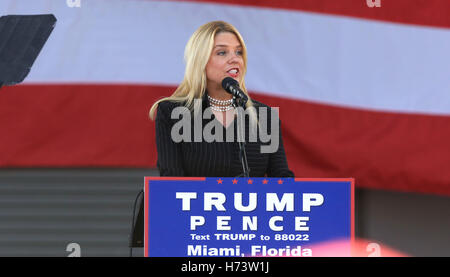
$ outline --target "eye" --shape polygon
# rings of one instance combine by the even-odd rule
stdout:
[[[220,51],[216,53],[218,54],[216,55],[221,55],[222,56],[226,54],[226,51]]]
[[[241,56],[243,55],[243,51],[242,50],[238,50],[237,52],[236,50],[236,55]]]

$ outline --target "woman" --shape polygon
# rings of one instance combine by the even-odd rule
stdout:
[[[223,21],[214,21],[201,26],[191,37],[186,45],[185,54],[186,67],[184,79],[172,96],[157,101],[150,110],[152,120],[156,109],[156,140],[158,156],[157,165],[161,176],[191,176],[234,177],[242,175],[243,167],[241,162],[238,138],[238,128],[242,127],[245,134],[245,146],[249,169],[249,176],[254,177],[295,177],[289,169],[287,163],[278,122],[266,124],[268,130],[262,130],[260,122],[261,111],[269,111],[265,118],[271,118],[271,108],[250,98],[246,104],[246,116],[243,122],[244,128],[236,119],[236,110],[232,105],[233,100],[232,95],[226,92],[222,87],[222,80],[226,77],[230,77],[236,80],[240,85],[241,90],[248,96],[245,86],[244,78],[247,65],[247,52],[243,39],[235,27]],[[276,138],[278,142],[276,150],[271,153],[262,153],[261,148],[267,145],[267,140],[263,140],[259,137],[255,140],[250,139],[251,130],[249,126],[257,126],[258,130],[267,134],[279,134]],[[189,128],[185,128],[180,132],[174,131],[180,123],[179,112],[174,116],[175,111],[181,107],[186,107],[193,117],[186,117],[184,123],[191,123]],[[215,126],[214,131],[210,134],[219,140],[212,141],[205,138],[207,126]],[[205,126],[199,137],[198,125]],[[210,110],[214,114],[210,117],[205,116]],[[194,133],[194,139],[188,135]],[[188,138],[180,141],[179,137]],[[274,124],[274,132],[270,129]],[[225,132],[228,137],[222,136]],[[255,121],[259,124],[252,125]]]

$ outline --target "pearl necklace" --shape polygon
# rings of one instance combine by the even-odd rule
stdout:
[[[232,104],[233,99],[225,100],[220,100],[213,98],[208,95],[207,96],[208,98],[211,103],[218,105],[228,105]]]
[[[211,109],[212,109],[215,111],[223,112],[228,111],[234,108],[232,105],[233,99],[225,100],[220,100],[213,98],[208,95],[207,94],[208,99],[210,102]]]
[[[226,106],[216,106],[212,104],[211,105],[211,109],[215,111],[223,112],[228,111],[234,108],[232,105]]]

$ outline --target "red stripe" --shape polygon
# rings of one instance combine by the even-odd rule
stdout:
[[[408,24],[450,28],[450,18],[449,14],[450,8],[450,1],[446,0],[381,0],[381,7],[369,8],[366,0],[276,0],[278,1],[270,0],[184,0],[184,2],[202,2],[262,7],[281,9],[295,10],[354,17],[368,19],[385,21]]]
[[[156,165],[154,133],[154,124],[147,115],[152,103],[162,95],[170,94],[170,88],[153,86],[89,85],[53,85],[49,86],[29,85],[2,88],[0,95],[0,125],[3,133],[0,137],[0,166],[5,167],[66,166],[75,167],[94,166],[123,167],[138,167]]]
[[[450,116],[433,116],[377,112],[324,105],[267,96],[257,95],[257,99],[271,106],[279,106],[283,127],[283,137],[290,167],[295,171],[296,177],[344,178],[354,176],[356,185],[365,187],[391,189],[450,195]]]
[[[148,119],[147,113],[153,102],[162,96],[171,94],[175,87],[121,85],[23,85],[1,89],[0,97],[0,127],[2,131],[0,138],[0,167],[154,167],[156,163],[156,149],[154,137],[154,123]],[[343,178],[354,177],[357,186],[441,194],[450,195],[450,127],[450,117],[387,113],[336,107],[255,94],[255,98],[269,105],[279,107],[283,126],[283,137],[290,167],[299,178]]]

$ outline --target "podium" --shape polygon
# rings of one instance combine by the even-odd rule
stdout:
[[[193,178],[171,177],[146,177],[144,189],[144,256],[149,257],[283,257],[321,256],[316,250],[324,243],[332,241],[341,241],[340,256],[350,256],[350,245],[354,237],[354,182],[353,178],[325,179],[280,178]]]

